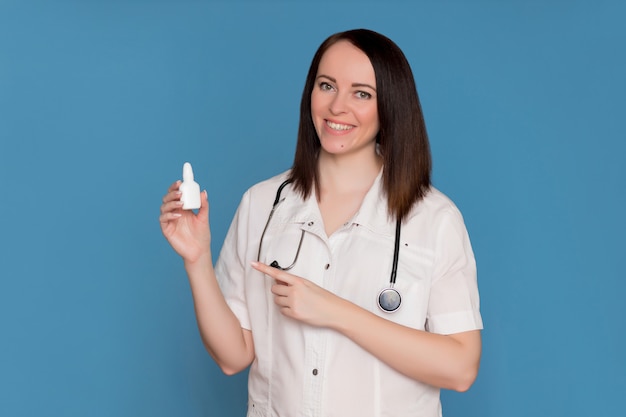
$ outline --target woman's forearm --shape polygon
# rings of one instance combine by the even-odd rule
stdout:
[[[207,350],[225,374],[232,375],[245,369],[254,360],[254,349],[251,332],[241,328],[239,321],[227,304],[218,285],[210,255],[206,255],[194,263],[184,263],[188,275],[194,302],[194,307],[198,326],[202,340]]]
[[[340,332],[385,363],[400,372],[412,378],[437,387],[459,391],[467,391],[477,376],[481,352],[481,339],[479,330],[449,335],[441,335],[413,329],[384,319],[345,300],[340,301],[336,315],[337,319],[330,327]]]

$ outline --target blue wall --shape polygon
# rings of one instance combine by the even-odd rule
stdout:
[[[180,177],[183,161],[193,162],[197,181],[209,191],[215,251],[219,248],[242,192],[255,182],[288,168],[292,160],[300,94],[308,64],[318,44],[331,32],[364,26],[385,33],[402,47],[414,68],[433,148],[436,186],[453,198],[464,213],[477,256],[485,328],[483,362],[478,381],[467,394],[443,393],[446,416],[514,417],[543,416],[622,416],[622,397],[626,387],[625,235],[626,71],[626,6],[619,2],[595,1],[510,2],[476,1],[269,2],[261,3],[162,0],[45,2],[0,0],[0,323],[0,415],[5,416],[241,416],[246,405],[245,376],[223,377],[203,349],[196,330],[190,293],[182,265],[160,234],[157,218],[161,198],[170,183]]]

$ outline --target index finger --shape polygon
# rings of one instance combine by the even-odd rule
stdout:
[[[168,189],[168,192],[170,192],[178,190],[180,186],[181,182],[180,180],[176,180]]]
[[[162,199],[162,203],[165,204],[180,199],[180,194],[179,189],[181,182],[180,180],[175,182],[169,187],[167,192]]]
[[[274,279],[280,283],[283,283],[287,285],[292,284],[293,280],[291,279],[291,275],[281,270],[257,261],[251,261],[251,266],[255,269]]]

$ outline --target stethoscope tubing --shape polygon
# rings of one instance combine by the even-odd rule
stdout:
[[[396,223],[396,227],[394,245],[394,251],[392,263],[392,270],[390,275],[389,286],[380,292],[377,301],[379,307],[383,312],[390,313],[394,312],[400,307],[401,301],[401,297],[399,293],[394,287],[396,282],[399,257],[400,240],[401,230],[401,221],[399,218]],[[266,223],[260,238],[259,248],[256,260],[260,260],[262,245],[264,237],[274,213],[278,205],[282,200],[280,199],[283,189],[293,180],[287,179],[278,187],[275,199],[274,201]],[[297,261],[302,245],[305,232],[303,229],[297,249],[295,257],[291,265],[287,267],[281,267],[275,259],[269,266],[286,271],[292,269]],[[387,306],[389,302],[384,300],[384,294],[393,294],[393,301],[391,305]]]
[[[281,184],[278,189],[276,195],[274,202],[261,236],[260,241],[259,248],[257,256],[257,261],[260,261],[260,258],[263,240],[268,227],[275,211],[280,201],[280,198],[283,188],[293,181],[288,179]],[[292,264],[289,268],[290,269],[292,268],[299,253],[302,243],[302,238],[297,250],[296,258]]]

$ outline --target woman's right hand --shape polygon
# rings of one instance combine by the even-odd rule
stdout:
[[[160,209],[160,215],[159,219],[162,232],[165,237],[176,252],[187,262],[193,263],[205,255],[210,255],[210,229],[208,219],[208,202],[206,190],[201,193],[201,206],[197,214],[190,210],[182,210],[181,192],[179,190],[182,181],[177,181],[169,187],[167,194],[163,198],[163,203]]]

